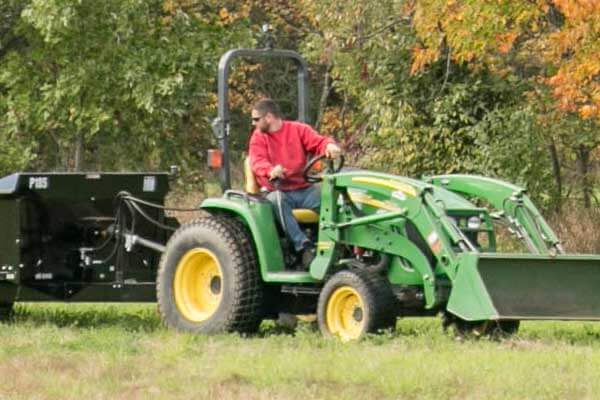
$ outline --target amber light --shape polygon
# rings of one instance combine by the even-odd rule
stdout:
[[[215,170],[220,169],[222,166],[222,154],[220,150],[216,149],[210,149],[209,148],[207,157],[208,167]]]

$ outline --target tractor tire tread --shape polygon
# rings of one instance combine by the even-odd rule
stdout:
[[[240,308],[239,313],[242,315],[236,320],[242,324],[239,326],[235,326],[233,330],[244,333],[251,333],[256,331],[262,320],[263,308],[263,287],[259,270],[256,252],[253,242],[250,238],[250,234],[243,224],[238,219],[225,216],[218,216],[217,219],[228,227],[234,236],[236,241],[242,248],[242,254],[245,255],[244,260],[245,263],[243,268],[244,274],[244,282],[239,285],[246,289],[245,295],[240,301]]]
[[[159,306],[159,312],[166,325],[179,330],[209,333],[227,332],[232,331],[243,333],[255,332],[258,328],[262,319],[262,290],[255,251],[248,233],[239,223],[231,218],[220,216],[210,216],[191,221],[181,226],[171,237],[167,244],[167,248],[161,259],[157,281],[157,298]],[[172,284],[172,273],[167,273],[166,268],[172,270],[173,266],[167,264],[170,248],[187,240],[193,240],[193,231],[208,232],[213,236],[219,239],[221,246],[231,254],[233,278],[232,298],[230,304],[220,308],[225,308],[224,313],[218,316],[219,321],[210,321],[194,326],[173,315],[175,311],[174,299],[168,286]]]

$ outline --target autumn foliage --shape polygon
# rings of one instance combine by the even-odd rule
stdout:
[[[413,2],[411,10],[415,27],[420,43],[416,44],[413,53],[412,72],[417,73],[433,62],[449,56],[456,63],[469,63],[473,66],[484,65],[501,73],[514,70],[521,75],[526,71],[531,79],[536,79],[550,86],[556,102],[556,108],[564,112],[578,113],[584,119],[594,118],[600,121],[600,2],[596,0],[533,0],[460,2],[455,0],[425,0]]]

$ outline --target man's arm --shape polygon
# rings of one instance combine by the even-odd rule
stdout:
[[[256,177],[262,177],[269,178],[270,173],[274,166],[271,163],[268,158],[268,155],[266,145],[263,141],[263,139],[256,134],[253,134],[250,140],[249,149],[250,164],[253,172]]]
[[[317,155],[324,154],[329,158],[336,158],[340,156],[342,151],[333,138],[324,136],[319,134],[308,125],[303,124],[301,127],[300,137],[305,148],[308,152]]]

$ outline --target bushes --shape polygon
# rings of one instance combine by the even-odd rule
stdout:
[[[580,206],[575,205],[571,207],[565,206],[560,214],[554,214],[548,218],[550,224],[553,228],[562,242],[565,249],[568,253],[577,253],[600,254],[600,209],[594,208],[587,209]]]

